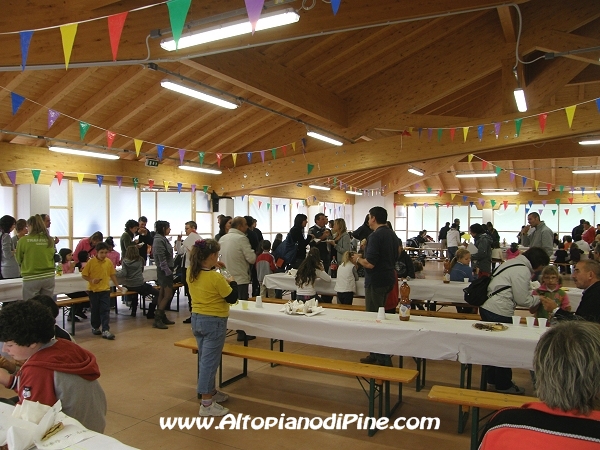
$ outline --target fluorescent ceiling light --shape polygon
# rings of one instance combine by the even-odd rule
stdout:
[[[493,177],[497,177],[497,173],[493,172],[484,172],[482,173],[459,173],[455,174],[456,178],[466,178]]]
[[[593,174],[600,173],[600,169],[587,169],[585,170],[573,170],[572,173],[575,174]]]
[[[310,188],[320,190],[329,191],[330,189],[330,187],[323,186],[319,185],[312,185],[312,184],[308,186]]]
[[[165,88],[209,103],[229,109],[236,109],[240,105],[221,99],[221,98],[212,96],[188,87],[182,85],[169,80],[161,80],[161,86]]]
[[[481,195],[492,196],[490,195],[501,196],[514,196],[519,195],[519,192],[515,191],[507,191],[503,192],[501,191],[487,192],[483,192],[482,190]]]
[[[114,160],[120,159],[118,155],[103,153],[94,152],[74,149],[59,147],[52,146],[48,148],[50,151],[67,154],[78,156],[83,156]]]
[[[422,176],[424,175],[423,172],[420,171],[412,167],[408,169],[408,173],[409,172],[418,176]]]
[[[200,172],[203,173],[220,175],[222,172],[219,170],[211,169],[202,167],[181,165],[180,164],[179,169],[190,171]]]
[[[434,197],[438,195],[437,193],[408,193],[403,195],[406,197]]]
[[[204,29],[199,31],[183,33],[178,42],[178,49],[182,49],[202,44],[245,34],[252,34],[252,28],[248,18],[239,20]],[[294,23],[299,21],[300,16],[291,8],[262,14],[256,25],[255,31],[259,31]],[[161,41],[160,45],[164,50],[171,51],[176,51],[175,40],[170,38]]]
[[[307,134],[309,136],[318,139],[336,146],[342,146],[343,144],[342,142],[329,137],[312,131],[308,131]]]
[[[523,89],[519,88],[518,88],[514,90],[514,95],[517,107],[519,112],[526,112],[527,110],[527,105]]]
[[[600,145],[600,139],[595,139],[597,140],[585,140],[579,141],[579,144],[582,145]]]
[[[344,191],[348,194],[352,195],[361,196],[363,195],[362,192],[356,191]]]

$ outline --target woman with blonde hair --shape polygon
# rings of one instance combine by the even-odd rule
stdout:
[[[341,218],[334,219],[333,230],[334,239],[328,240],[327,242],[334,247],[337,252],[337,259],[338,263],[344,258],[345,253],[351,250],[351,239],[347,231],[345,220]]]
[[[18,242],[15,256],[21,268],[21,274],[23,278],[22,294],[24,300],[39,294],[50,296],[54,298],[55,277],[54,240],[48,233],[47,229],[40,215],[30,216],[27,222],[29,234],[22,237]]]

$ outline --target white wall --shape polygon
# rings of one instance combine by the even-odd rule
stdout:
[[[354,225],[353,230],[357,229],[361,224],[362,226],[365,217],[373,206],[382,206],[388,211],[388,220],[394,224],[394,196],[391,192],[388,196],[374,195],[367,195],[357,196],[353,207]],[[378,189],[381,187],[380,183],[376,183],[364,188],[367,189]]]

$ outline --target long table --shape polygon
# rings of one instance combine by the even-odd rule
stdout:
[[[427,278],[429,279],[413,279],[407,282],[411,288],[410,299],[439,302],[465,303],[463,290],[467,285],[467,283],[461,282],[455,282],[445,283],[440,279]],[[295,280],[293,276],[285,273],[278,273],[265,276],[264,283],[268,289],[296,290]],[[317,293],[325,295],[336,295],[335,286],[335,278],[328,282],[317,278],[315,285]],[[567,293],[570,299],[572,310],[576,310],[581,300],[582,290],[577,288],[569,287]],[[365,293],[364,284],[364,279],[360,278],[356,284],[356,296],[360,297],[364,297]]]
[[[73,273],[55,277],[55,284],[54,293],[55,295],[88,290],[88,282],[82,278],[81,273]],[[0,280],[0,302],[12,301],[22,299],[22,284],[23,282],[21,278]],[[156,266],[145,266],[143,274],[145,281],[156,280]]]
[[[377,313],[331,309],[326,309],[323,313],[311,317],[288,315],[280,311],[283,305],[263,303],[263,308],[256,308],[254,302],[249,302],[249,310],[244,310],[240,304],[231,307],[228,328],[245,330],[249,334],[270,338],[350,350],[383,353],[429,359],[457,361],[464,364],[491,365],[505,367],[531,369],[534,349],[545,329],[510,325],[506,331],[488,332],[473,328],[474,321],[414,316],[407,322],[400,321],[397,315],[387,315],[386,320],[377,320]]]

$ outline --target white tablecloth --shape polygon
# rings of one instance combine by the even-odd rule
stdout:
[[[330,309],[311,317],[287,315],[279,311],[283,305],[273,304],[263,304],[263,309],[255,308],[254,302],[249,302],[249,310],[243,310],[240,304],[231,308],[228,328],[244,330],[250,334],[268,338],[273,338],[308,344],[351,350],[417,357],[440,360],[450,360],[474,364],[531,369],[534,349],[544,329],[510,325],[508,330],[500,332],[487,332],[473,328],[474,321],[448,319],[414,316],[407,322],[400,321],[397,315],[387,315],[388,320],[380,321],[376,320],[377,313]]]
[[[88,282],[83,279],[81,273],[74,273],[55,277],[55,288],[54,293],[55,295],[87,290]],[[0,302],[2,302],[18,300],[22,298],[22,278],[15,279],[0,280]],[[145,266],[143,275],[145,281],[156,280],[156,266]]]
[[[440,302],[444,302],[465,303],[463,289],[468,285],[463,282],[455,282],[445,283],[440,279],[427,278],[429,279],[413,279],[407,282],[411,288],[410,299]],[[279,273],[265,276],[264,282],[268,289],[297,290],[293,276],[283,273]],[[332,279],[329,283],[317,278],[315,285],[316,290],[319,294],[330,295],[336,295],[335,288],[335,279]],[[577,288],[570,287],[567,292],[571,301],[572,311],[576,310],[581,300],[582,290]],[[356,297],[364,297],[365,293],[364,286],[364,279],[362,278],[357,281]]]

